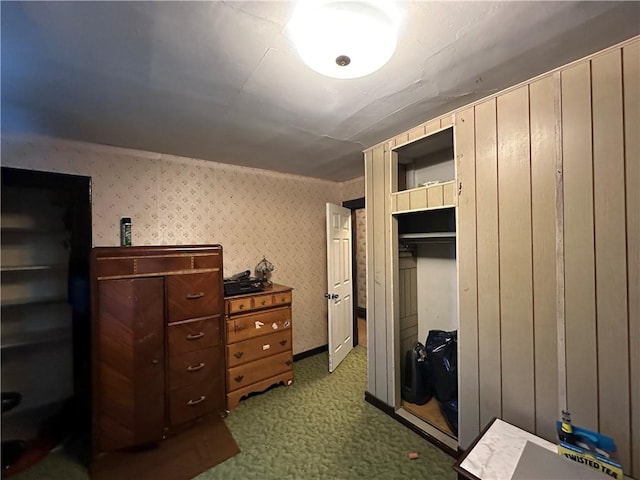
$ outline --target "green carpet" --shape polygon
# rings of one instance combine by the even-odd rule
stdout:
[[[327,372],[327,353],[321,354],[294,363],[294,384],[289,387],[278,387],[244,400],[227,417],[226,422],[240,448],[241,452],[223,463],[195,477],[199,480],[224,480],[373,479],[389,480],[398,479],[455,479],[456,475],[452,468],[454,459],[365,401],[364,394],[366,387],[366,349],[357,346],[333,374]],[[12,477],[18,480],[47,479],[84,480],[88,478],[86,470],[60,453],[52,455],[22,474]],[[407,456],[408,452],[418,452],[419,458],[411,461]]]
[[[376,408],[364,401],[366,385],[366,349],[358,346],[331,375],[327,371],[328,361],[326,352],[294,363],[294,385],[290,387],[278,387],[264,394],[243,400],[227,419],[227,424],[240,448],[241,453],[197,477],[198,480],[221,479],[409,479],[453,479],[457,477],[452,467],[455,460]],[[411,461],[407,456],[408,452],[419,452],[419,458]]]

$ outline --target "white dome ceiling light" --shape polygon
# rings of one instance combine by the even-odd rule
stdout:
[[[360,0],[348,1],[326,0],[300,0],[288,26],[288,31],[301,58],[308,66],[317,72],[330,77],[345,79],[362,77],[374,72],[386,64],[395,51],[398,20],[398,12],[393,2],[382,0]]]

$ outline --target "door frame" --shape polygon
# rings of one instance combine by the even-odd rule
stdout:
[[[356,223],[355,210],[366,208],[365,196],[359,198],[342,202],[342,206],[351,210],[352,258],[352,296],[356,301],[352,302],[353,312],[353,345],[354,347],[358,345],[359,332],[357,326],[358,311],[363,309],[358,309],[357,282],[357,264],[356,260],[357,234]],[[364,316],[366,320],[366,307],[364,310]]]

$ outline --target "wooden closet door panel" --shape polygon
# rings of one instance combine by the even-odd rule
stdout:
[[[480,413],[480,426],[487,425],[493,417],[502,418],[502,391],[500,335],[500,293],[498,195],[497,126],[496,117],[496,99],[491,99],[476,106],[475,110],[476,140],[476,216],[477,282],[482,293],[478,295],[477,315],[478,319],[478,366]]]
[[[640,478],[640,413],[640,377],[640,215],[640,190],[639,186],[640,172],[640,139],[637,133],[640,129],[640,39],[623,48],[624,121],[625,129],[625,162],[627,237],[627,260],[629,320],[630,390],[631,412],[636,412],[631,418],[630,426],[632,451],[632,469],[626,473]]]
[[[571,412],[572,420],[576,425],[598,431],[598,396],[597,359],[595,353],[597,349],[595,289],[595,254],[593,194],[591,75],[590,62],[582,62],[561,72],[562,138],[563,158],[564,254],[565,338],[571,340],[566,342],[566,400]]]
[[[456,172],[459,189],[457,215],[457,246],[459,309],[458,365],[460,390],[459,395],[459,443],[462,448],[467,448],[480,431],[479,385],[478,306],[477,260],[477,236],[475,162],[475,130],[474,107],[456,114],[455,148],[456,156]]]
[[[529,108],[528,87],[522,87],[497,97],[498,187],[498,211],[501,338],[502,418],[528,431],[535,431],[535,396],[533,316],[533,285],[531,207]]]
[[[535,371],[536,434],[552,442],[556,441],[555,421],[561,408],[559,404],[558,345],[557,311],[558,307],[558,290],[562,285],[557,278],[557,246],[558,235],[556,231],[558,193],[562,192],[555,182],[560,160],[560,124],[560,75],[558,73],[539,80],[530,85],[532,226],[533,292]]]
[[[625,197],[624,111],[621,51],[617,49],[593,59],[591,63],[592,85],[593,137],[593,182],[594,196],[596,315],[598,379],[599,431],[612,436],[616,441],[618,457],[627,473],[631,469],[630,427],[631,419],[630,413],[629,340],[626,225]]]
[[[161,439],[165,416],[164,343],[164,315],[163,306],[164,282],[163,278],[141,278],[99,281],[98,286],[98,346],[96,371],[98,386],[98,433],[99,449],[103,451],[113,450]]]

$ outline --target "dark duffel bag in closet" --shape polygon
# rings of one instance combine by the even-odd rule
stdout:
[[[432,398],[432,390],[429,383],[428,376],[428,370],[426,362],[426,353],[424,345],[418,341],[412,349],[408,350],[405,354],[404,362],[401,373],[401,395],[402,399],[408,402],[420,405],[427,403]]]
[[[427,362],[429,366],[428,374],[432,377],[431,379],[435,396],[441,402],[446,402],[457,398],[457,331],[430,330],[427,337],[426,344],[426,348]]]
[[[438,402],[439,404],[440,410],[447,424],[456,437],[458,436],[458,402],[457,398],[449,401],[443,402]]]

